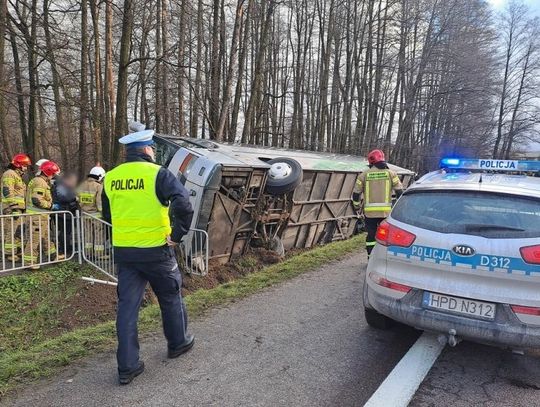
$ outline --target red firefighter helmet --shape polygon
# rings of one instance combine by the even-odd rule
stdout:
[[[40,166],[40,171],[45,175],[49,177],[52,177],[60,173],[60,168],[55,162],[51,161],[47,161]]]
[[[383,151],[377,149],[372,151],[368,154],[368,162],[371,166],[372,165],[378,162],[385,161],[385,156]]]
[[[30,166],[32,164],[31,160],[29,156],[25,154],[16,154],[13,158],[11,162],[11,164],[17,168],[21,168]]]

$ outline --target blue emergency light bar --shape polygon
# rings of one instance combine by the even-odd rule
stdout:
[[[540,161],[501,160],[497,159],[475,159],[453,158],[442,158],[440,164],[440,168],[445,169],[453,169],[476,170],[486,171],[509,172],[540,172]]]

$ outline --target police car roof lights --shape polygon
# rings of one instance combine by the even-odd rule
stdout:
[[[489,159],[476,159],[454,158],[442,158],[440,164],[440,169],[446,169],[486,171],[507,172],[540,172],[540,161],[527,161],[511,160]]]

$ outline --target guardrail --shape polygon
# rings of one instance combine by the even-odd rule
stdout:
[[[0,215],[0,246],[2,250],[0,256],[0,274],[12,271],[29,268],[36,269],[42,266],[72,260],[77,252],[76,240],[77,228],[76,216],[67,211],[45,211],[47,212],[33,213]]]

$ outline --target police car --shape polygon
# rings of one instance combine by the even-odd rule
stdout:
[[[424,330],[442,333],[453,347],[462,338],[516,349],[540,347],[540,176],[540,162],[530,161],[460,159],[449,158],[441,160],[441,170],[427,174],[410,187],[397,202],[388,218],[379,227],[376,237],[378,243],[373,251],[367,268],[363,294],[366,320],[370,326],[386,329],[393,320]]]

